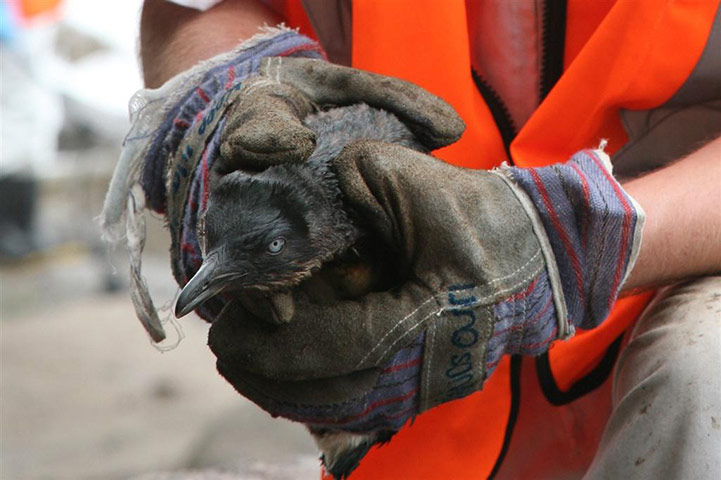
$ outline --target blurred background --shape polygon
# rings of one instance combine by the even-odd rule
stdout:
[[[153,347],[135,315],[127,290],[127,263],[123,249],[110,250],[101,240],[96,219],[127,128],[127,100],[141,85],[136,48],[141,0],[2,0],[0,11],[1,120],[0,125],[0,479],[94,479],[135,478],[290,479],[319,478],[315,449],[303,427],[272,418],[241,397],[215,372],[214,358],[206,346],[207,325],[193,314],[179,321],[183,338],[175,349],[162,354]],[[178,291],[170,272],[168,252],[169,238],[160,219],[151,217],[143,269],[156,302],[170,306]]]

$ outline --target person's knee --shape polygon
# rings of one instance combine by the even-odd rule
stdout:
[[[666,290],[652,303],[639,321],[617,367],[615,390],[616,399],[643,383],[664,388],[664,395],[677,395],[682,398],[691,396],[693,401],[702,393],[707,392],[717,397],[721,387],[721,277],[707,277]]]
[[[596,456],[586,478],[718,478],[721,471],[721,402],[721,276],[690,282],[662,292],[637,322],[628,344],[619,357],[614,378],[613,410]]]
[[[695,463],[721,448],[721,346],[721,277],[711,277],[683,284],[661,293],[639,320],[626,348],[619,359],[614,384],[614,407],[625,424],[632,425],[636,439],[654,439],[658,443],[657,454],[671,452],[659,444],[673,437],[677,449],[684,442],[694,447],[686,450],[678,461],[679,468],[687,462]]]

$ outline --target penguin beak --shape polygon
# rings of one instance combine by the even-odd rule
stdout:
[[[183,288],[177,300],[175,307],[175,316],[179,318],[184,316],[224,289],[227,284],[228,277],[224,275],[218,275],[221,264],[217,254],[212,254],[207,257],[197,272]]]

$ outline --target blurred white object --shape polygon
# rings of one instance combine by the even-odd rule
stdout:
[[[54,87],[69,100],[73,108],[69,114],[79,118],[69,119],[89,125],[103,137],[120,142],[129,128],[128,109],[128,100],[142,85],[136,49],[142,0],[125,0],[121,2],[99,2],[95,0],[66,0],[62,24],[97,41],[106,48],[70,62],[55,55],[50,74],[54,80]]]
[[[3,42],[0,46],[0,54],[2,85],[0,96],[0,108],[2,112],[2,121],[0,125],[0,176],[15,174],[33,174],[51,168],[56,156],[57,136],[62,123],[63,114],[61,98],[47,84],[50,79],[45,77],[45,70],[53,51],[54,27],[48,25],[27,30],[18,31],[11,43]]]
[[[121,2],[98,2],[94,0],[66,0],[58,22],[17,26],[12,37],[0,45],[2,84],[1,94],[2,120],[0,127],[0,175],[20,173],[43,176],[52,175],[57,154],[57,136],[64,122],[88,125],[94,134],[112,144],[120,144],[129,126],[127,103],[132,94],[142,86],[136,51],[137,34],[142,0],[128,0]],[[58,56],[56,46],[64,30],[58,26],[66,27],[102,45],[102,48],[78,59],[71,60]],[[63,99],[68,109],[63,110]]]
[[[223,0],[166,0],[168,1],[185,7],[192,8],[198,10],[203,11],[207,10],[221,2]]]

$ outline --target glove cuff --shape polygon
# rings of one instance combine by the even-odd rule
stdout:
[[[528,196],[541,220],[552,251],[553,261],[547,261],[550,272],[557,269],[568,319],[573,326],[589,329],[600,325],[608,315],[637,257],[645,215],[642,209],[623,189],[611,173],[611,162],[602,149],[578,151],[567,163],[540,168],[509,168],[504,170]]]
[[[160,213],[165,212],[167,174],[167,160],[175,153],[183,139],[195,128],[200,128],[212,119],[211,115],[216,111],[223,96],[240,85],[242,81],[258,71],[262,58],[277,56],[292,56],[312,58],[325,58],[324,52],[317,43],[293,30],[282,27],[268,28],[230,51],[204,61],[171,79],[157,90],[141,90],[131,100],[131,105],[142,97],[144,103],[160,98],[164,101],[163,112],[152,135],[152,139],[144,156],[144,165],[142,184],[148,198],[149,207]],[[208,128],[206,132],[199,132],[206,137],[213,129]]]
[[[479,390],[505,354],[537,355],[545,352],[555,339],[572,337],[575,327],[594,328],[606,318],[637,256],[644,214],[640,207],[626,194],[610,172],[610,162],[603,150],[584,150],[574,155],[568,163],[542,168],[525,169],[505,167],[493,172],[505,181],[527,214],[540,247],[539,256],[514,277],[519,279],[509,296],[491,303],[483,302],[471,284],[448,293],[448,302],[439,318],[430,324],[426,332],[420,404],[420,411]]]

